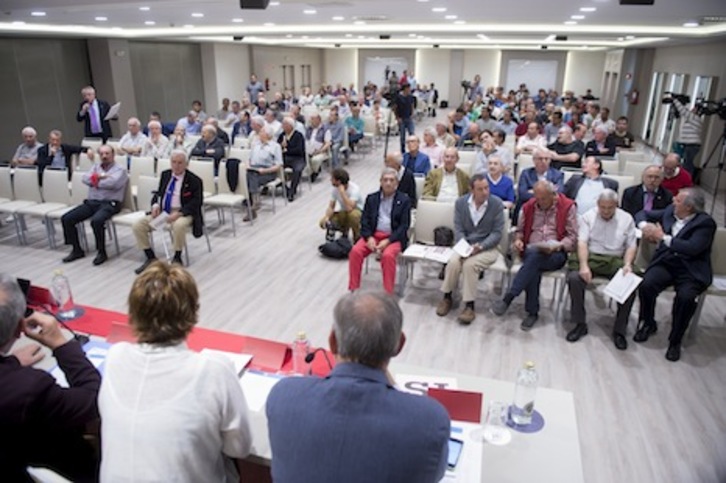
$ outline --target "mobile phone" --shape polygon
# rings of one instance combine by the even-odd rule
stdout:
[[[455,468],[457,464],[461,454],[463,446],[463,441],[454,438],[450,438],[448,444],[448,461],[447,463],[450,470]]]

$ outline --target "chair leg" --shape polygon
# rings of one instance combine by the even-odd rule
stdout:
[[[206,240],[206,241],[208,248],[208,252],[211,253],[212,251],[211,243],[206,225],[204,225],[203,230],[204,228],[204,233]]]
[[[117,233],[116,226],[112,221],[110,224],[111,231],[113,231],[113,237],[116,249],[117,255],[118,256],[120,256],[120,248]]]
[[[699,298],[696,310],[691,320],[690,325],[688,329],[688,341],[694,341],[696,332],[698,324],[706,297],[706,293],[704,291],[699,297]]]
[[[20,215],[16,214],[13,214],[13,221],[16,231],[16,235],[19,245],[25,245],[24,241],[23,228],[21,221]]]
[[[234,208],[230,206],[230,215],[233,231],[233,236],[236,237],[236,223],[234,215]],[[207,241],[209,242],[208,238],[207,236]],[[205,229],[205,233],[206,235],[206,231]],[[211,249],[210,247],[210,251],[211,253]]]
[[[188,245],[185,240],[184,250],[186,262],[186,267],[190,266],[189,248]]]

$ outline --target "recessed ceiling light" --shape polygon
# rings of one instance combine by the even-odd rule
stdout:
[[[452,23],[459,25],[462,25],[466,23],[466,21],[462,20],[456,20]]]
[[[447,8],[443,7],[436,7],[432,8],[432,11],[438,13],[446,12],[447,10]]]
[[[354,37],[352,36],[354,35],[349,33],[344,36],[348,38]]]
[[[458,18],[458,16],[456,15],[446,15],[445,18],[447,20],[454,20]]]
[[[12,25],[25,25],[25,22],[23,21],[14,21],[13,20]]]
[[[358,25],[365,25],[365,21],[359,20],[357,20],[353,22],[355,23],[353,24]]]
[[[309,37],[308,35],[304,35],[300,38],[304,39],[308,39]]]
[[[584,45],[583,44],[582,49],[588,49],[589,47],[588,45]]]
[[[156,24],[156,22],[154,21],[144,21],[145,25],[152,26]]]
[[[414,33],[411,33],[410,32],[409,37],[415,37],[418,35]]]
[[[579,9],[582,12],[595,12],[597,9],[594,7],[583,7]]]
[[[479,34],[476,36],[482,40],[489,40],[488,36],[487,36],[484,34]]]
[[[359,34],[358,39],[364,39],[365,37],[364,35],[360,35]]]
[[[183,28],[194,28],[194,25],[188,24],[184,25],[183,24]]]
[[[103,16],[99,16],[95,17],[95,20],[100,22],[104,22],[108,20],[108,18]]]
[[[286,38],[292,38],[293,36],[292,34],[288,34],[287,33]]]
[[[555,40],[556,36],[553,34],[552,34],[547,37],[546,37],[545,41],[547,42],[551,42]]]
[[[430,0],[417,0],[418,2],[422,3],[426,3]]]
[[[243,21],[243,19],[241,18],[233,18],[232,21],[234,23],[242,23]]]
[[[618,37],[617,40],[619,41],[623,41],[624,39],[624,37]]]
[[[568,20],[570,21],[565,21],[564,24],[567,25],[576,25],[577,23],[577,22],[573,20]]]
[[[263,26],[270,27],[276,25],[272,22],[267,22],[263,24]]]
[[[142,11],[149,11],[150,9],[151,8],[147,6],[146,6],[139,7],[139,10]]]
[[[197,18],[202,18],[204,17],[204,13],[196,12],[194,13],[192,13],[191,16]]]
[[[573,15],[572,14],[571,19],[576,20],[581,20],[585,19],[585,16],[583,15]]]
[[[313,15],[317,13],[317,11],[313,9],[307,9],[303,10],[303,13],[307,15]]]
[[[33,11],[32,13],[31,11],[31,16],[38,17],[42,17],[46,16],[46,12],[42,11]]]
[[[682,26],[690,28],[697,27],[699,26],[698,22],[692,21],[691,21],[684,23]]]
[[[629,35],[624,38],[627,40],[634,40],[636,37],[632,35]]]
[[[345,20],[345,17],[341,16],[335,16],[331,18],[333,19],[331,20],[336,21],[341,21]]]
[[[279,6],[280,4],[280,2],[278,1],[273,1],[268,4],[271,6]]]

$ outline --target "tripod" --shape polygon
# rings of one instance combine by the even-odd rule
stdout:
[[[710,215],[713,216],[714,209],[716,202],[721,175],[724,169],[724,165],[726,154],[726,122],[724,125],[724,130],[720,137],[716,142],[701,168],[703,173],[708,166],[719,145],[721,146],[720,154],[717,168],[718,170],[712,195],[713,197]],[[726,197],[723,204],[726,212]],[[725,214],[724,226],[726,226],[726,216]]]

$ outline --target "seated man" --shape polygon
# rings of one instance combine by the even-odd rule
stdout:
[[[62,142],[62,132],[58,130],[52,130],[49,134],[49,139],[48,144],[42,146],[38,149],[37,156],[37,161],[39,181],[39,185],[42,186],[43,171],[48,167],[62,169],[66,169],[70,181],[72,174],[72,155],[79,154],[85,152],[91,160],[93,157],[93,150],[84,147],[67,144]]]
[[[86,256],[79,243],[77,224],[90,218],[97,249],[97,255],[93,261],[93,265],[100,265],[108,259],[105,247],[105,224],[110,218],[121,210],[125,196],[128,179],[128,175],[125,168],[116,164],[113,149],[107,145],[103,145],[98,148],[99,162],[94,164],[90,170],[83,175],[82,180],[89,188],[88,198],[80,205],[63,215],[61,221],[63,228],[65,245],[72,245],[72,252],[62,260],[65,264]]]
[[[19,145],[15,152],[11,161],[11,165],[34,165],[37,161],[37,155],[39,148],[43,146],[43,144],[37,141],[37,133],[35,129],[29,125],[22,129],[23,143]]]
[[[213,159],[214,165],[214,175],[217,176],[220,162],[225,155],[225,145],[217,136],[217,130],[213,125],[207,124],[202,127],[202,136],[191,150],[190,157],[209,158]]]
[[[426,198],[432,198],[441,201],[453,202],[458,198],[469,192],[469,176],[462,170],[456,167],[459,157],[458,150],[454,147],[445,148],[443,159],[443,166],[430,171],[426,178],[422,196]]]
[[[342,232],[346,238],[350,229],[352,232],[354,243],[360,238],[360,224],[364,201],[360,189],[356,183],[350,181],[348,172],[341,168],[336,168],[331,173],[331,182],[332,188],[331,199],[325,215],[319,222],[320,227],[324,229],[333,228]]]
[[[504,162],[503,154],[494,141],[493,134],[489,131],[484,131],[481,135],[480,139],[481,143],[481,149],[477,150],[475,165],[472,173],[485,175],[488,171],[488,160],[489,156],[495,155],[499,156],[500,160]]]
[[[452,134],[457,144],[461,139],[467,132],[469,128],[470,121],[466,115],[466,111],[460,107],[451,115],[449,130]]]
[[[641,184],[629,187],[624,191],[621,203],[621,208],[635,217],[637,213],[643,210],[647,211],[664,209],[672,203],[672,196],[670,192],[664,189],[661,185],[663,175],[661,167],[657,165],[649,165],[643,171]]]
[[[622,116],[617,119],[614,131],[609,134],[608,138],[616,148],[617,150],[634,148],[635,138],[628,130],[628,117]]]
[[[264,114],[265,125],[270,126],[273,131],[273,139],[277,139],[277,137],[282,131],[282,124],[277,118],[277,111],[272,109],[268,109]]]
[[[185,131],[186,135],[196,135],[200,134],[202,125],[200,121],[198,121],[197,116],[197,112],[193,110],[190,110],[185,117],[180,118],[177,122],[177,126],[181,126]]]
[[[545,180],[551,182],[560,193],[564,188],[564,176],[562,172],[550,166],[550,151],[545,149],[538,149],[533,152],[533,160],[534,166],[523,170],[519,177],[518,186],[518,198],[517,202],[518,206],[522,205],[534,196],[534,185],[539,181]]]
[[[603,107],[600,112],[600,115],[593,120],[591,127],[592,131],[601,126],[606,128],[608,134],[615,130],[616,124],[613,120],[609,118],[610,109],[606,107]]]
[[[227,132],[219,126],[219,121],[216,117],[208,116],[204,123],[206,125],[214,126],[217,138],[226,146],[230,144],[229,136]]]
[[[331,109],[329,116],[328,121],[324,126],[325,132],[330,134],[330,141],[332,158],[331,162],[333,170],[334,169],[340,166],[340,152],[343,145],[345,133],[345,125],[340,119],[336,109]]]
[[[681,351],[681,342],[692,317],[697,307],[697,299],[708,287],[712,282],[711,251],[716,229],[716,224],[712,217],[704,212],[705,200],[703,193],[696,188],[682,188],[673,200],[673,204],[663,210],[640,213],[646,223],[638,223],[643,233],[643,239],[650,242],[658,243],[658,247],[644,275],[639,290],[640,307],[639,326],[633,340],[637,342],[644,342],[657,331],[657,324],[655,320],[655,303],[660,293],[669,286],[674,286],[675,294],[672,311],[672,325],[666,359],[674,362],[680,359]]]
[[[551,151],[552,167],[559,169],[563,167],[580,168],[582,156],[584,155],[585,149],[581,141],[577,141],[573,137],[572,131],[570,127],[565,125],[558,132],[557,140],[555,143],[548,145],[548,149]]]
[[[142,133],[140,120],[134,117],[128,118],[127,125],[128,130],[120,139],[118,147],[120,154],[124,154],[130,156],[139,156],[141,153],[147,140],[147,136]]]
[[[0,426],[3,432],[0,442],[0,465],[4,481],[13,482],[33,481],[25,471],[28,466],[47,467],[74,481],[97,481],[98,463],[93,447],[83,438],[84,426],[98,420],[97,397],[102,378],[75,339],[66,340],[59,323],[50,315],[36,312],[25,319],[26,303],[23,293],[15,279],[5,274],[0,274],[0,360]],[[37,344],[30,344],[9,353],[10,349],[22,334],[50,349],[67,379],[69,388],[61,388],[48,372],[30,367],[44,357]]]
[[[526,291],[525,309],[527,313],[521,324],[521,330],[529,331],[538,319],[539,305],[539,293],[542,273],[561,269],[567,260],[567,254],[574,250],[577,237],[577,224],[575,203],[563,195],[558,193],[556,187],[548,181],[538,181],[534,187],[534,197],[524,204],[519,218],[513,247],[522,259],[522,264],[503,299],[495,301],[492,310],[494,314],[501,316],[506,312],[511,303],[522,291]]]
[[[545,138],[540,133],[539,125],[535,122],[530,122],[524,135],[518,138],[515,150],[515,154],[518,155],[522,153],[528,154],[532,154],[535,149],[545,149],[547,144]]]
[[[494,131],[497,127],[497,121],[491,117],[491,106],[484,106],[481,110],[479,117],[476,121],[480,131],[486,131],[484,130]]]
[[[555,142],[555,141],[558,136],[559,131],[563,125],[563,115],[561,111],[553,111],[551,117],[551,121],[545,125],[544,130],[544,136],[548,144]]]
[[[496,196],[502,201],[505,208],[510,209],[514,206],[515,199],[515,195],[512,178],[508,176],[504,175],[504,170],[501,158],[498,155],[494,154],[488,158],[488,171],[486,175],[486,179],[489,185],[490,194]]]
[[[501,158],[501,163],[505,172],[513,176],[514,158],[512,151],[505,144],[507,134],[503,130],[496,128],[492,133],[492,138]]]
[[[605,126],[601,125],[593,129],[593,139],[586,144],[585,156],[610,157],[614,156],[616,152],[616,147],[609,136],[608,130]]]
[[[502,111],[501,120],[497,124],[497,129],[500,129],[508,135],[510,136],[514,136],[517,125],[513,118],[513,114],[511,108],[507,108]]]
[[[349,290],[353,291],[360,288],[361,275],[363,260],[372,253],[380,254],[384,288],[390,295],[394,292],[396,272],[396,259],[399,253],[406,248],[408,240],[408,230],[410,226],[411,204],[408,196],[398,191],[398,173],[390,168],[383,168],[380,180],[380,190],[367,196],[361,221],[361,237],[352,249],[349,255]]]
[[[323,127],[320,114],[315,113],[310,118],[310,123],[307,128],[305,137],[306,141],[306,153],[310,158],[311,174],[313,181],[318,177],[323,162],[330,159],[330,151],[332,142],[330,132]]]
[[[681,189],[693,186],[692,178],[689,172],[682,167],[680,157],[677,153],[670,153],[663,159],[663,170],[664,178],[661,184],[662,187],[670,192],[673,196],[675,198]]]
[[[581,169],[583,174],[572,176],[565,185],[563,192],[567,197],[576,202],[578,215],[582,215],[597,205],[597,201],[600,195],[606,188],[617,192],[618,188],[618,182],[606,177],[602,177],[602,163],[597,157],[590,156],[585,159]]]
[[[355,149],[355,147],[364,136],[364,121],[360,116],[360,106],[354,105],[351,109],[351,115],[345,118],[345,126],[348,131],[349,145],[352,153]]]
[[[163,158],[167,152],[169,140],[162,132],[162,124],[158,121],[149,121],[147,126],[148,130],[148,135],[142,150],[141,155],[147,157],[152,157],[156,159]]]
[[[478,124],[474,123],[470,123],[465,131],[456,143],[456,147],[460,149],[464,148],[469,149],[475,149],[481,145],[480,139],[482,131]]]
[[[135,270],[136,275],[142,273],[156,258],[154,251],[150,244],[149,235],[153,229],[151,224],[152,220],[158,217],[162,212],[167,214],[166,222],[172,233],[174,253],[172,263],[183,264],[181,256],[186,243],[186,234],[191,226],[193,234],[197,238],[203,235],[204,224],[202,212],[203,186],[201,179],[187,169],[187,160],[186,153],[180,149],[171,153],[171,169],[163,171],[160,176],[159,185],[157,190],[152,198],[150,215],[138,220],[133,226],[133,231],[139,249],[143,250],[146,256],[145,262]]]
[[[330,350],[336,357],[336,366],[327,378],[309,377],[285,377],[271,389],[266,405],[270,444],[274,456],[271,471],[273,480],[278,483],[305,482],[332,483],[394,482],[399,483],[436,483],[444,477],[447,462],[450,421],[446,411],[436,400],[396,390],[388,372],[389,360],[400,352],[405,342],[405,336],[402,330],[403,315],[394,298],[379,292],[345,294],[337,303],[334,312],[334,324],[329,337]],[[320,448],[329,448],[334,458]]]
[[[192,111],[194,111],[196,115],[196,119],[197,119],[199,123],[204,124],[208,116],[204,110],[203,110],[201,101],[195,99],[192,103]]]
[[[186,135],[186,132],[183,126],[177,125],[169,139],[169,141],[161,158],[170,158],[171,152],[178,149],[184,150],[186,153],[190,153],[192,149],[196,146],[196,142]]]
[[[456,140],[452,134],[447,130],[447,126],[442,122],[437,122],[435,126],[436,136],[436,142],[447,148],[455,146]]]
[[[398,186],[397,190],[407,195],[411,203],[411,208],[416,209],[418,199],[416,189],[416,184],[412,171],[402,165],[402,155],[398,152],[391,152],[386,155],[384,163],[386,167],[393,169],[397,172],[398,182]]]
[[[296,123],[293,118],[288,116],[283,119],[282,126],[282,132],[278,138],[278,143],[281,145],[284,167],[292,169],[291,182],[290,186],[287,190],[288,201],[293,202],[304,170],[306,166],[305,139],[303,135],[294,128]]]
[[[283,163],[281,146],[272,139],[274,129],[270,126],[264,126],[259,133],[259,141],[252,148],[250,154],[249,164],[247,168],[247,182],[248,188],[252,202],[252,219],[256,218],[259,205],[259,198],[260,186],[270,182],[279,176],[279,171]],[[245,215],[244,221],[251,221],[249,215]]]
[[[484,175],[473,175],[470,184],[471,193],[460,197],[456,200],[454,216],[455,242],[465,239],[473,249],[471,255],[465,258],[454,253],[445,268],[445,275],[441,290],[444,292],[444,297],[436,308],[437,316],[444,316],[448,314],[453,304],[452,291],[457,287],[460,274],[463,272],[463,281],[462,298],[465,306],[458,319],[461,324],[468,325],[475,319],[474,302],[476,298],[479,274],[495,262],[499,254],[497,248],[503,234],[505,221],[504,216],[504,207],[500,199],[495,196],[490,196],[489,185]]]
[[[414,135],[410,135],[406,140],[408,151],[403,154],[403,166],[412,171],[414,175],[426,176],[431,169],[431,163],[429,157],[419,150],[419,141],[418,137]]]
[[[576,257],[571,257],[567,279],[571,301],[571,321],[576,325],[567,335],[567,341],[575,342],[588,333],[584,301],[585,297],[585,289],[594,277],[612,278],[621,267],[624,273],[631,272],[637,248],[634,219],[626,212],[617,208],[618,196],[616,191],[607,188],[598,195],[597,205],[585,213],[579,220],[578,239]],[[615,347],[620,350],[625,350],[628,346],[625,338],[629,315],[635,298],[635,292],[622,304],[618,304],[616,319],[612,335]]]

